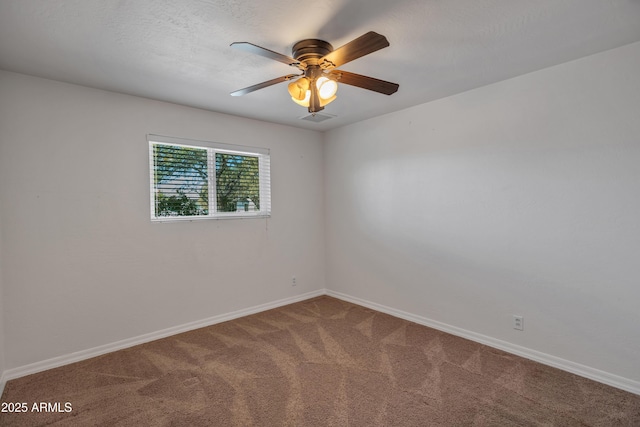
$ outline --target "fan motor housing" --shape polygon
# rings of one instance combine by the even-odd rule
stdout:
[[[334,50],[331,44],[323,40],[315,39],[306,39],[296,42],[291,50],[294,58],[299,61],[311,65],[317,65],[318,60]]]

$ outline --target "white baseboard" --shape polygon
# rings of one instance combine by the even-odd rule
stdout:
[[[5,374],[4,371],[0,372],[0,401],[4,390],[5,384],[7,380],[5,377]]]
[[[246,316],[308,299],[327,294],[325,289],[318,290],[236,311],[173,327],[104,345],[45,360],[16,368],[6,370],[2,374],[0,386],[0,396],[7,381],[46,370],[55,368],[137,345],[189,331]]]
[[[487,336],[399,310],[376,303],[331,290],[327,290],[326,294],[333,297],[378,311],[422,325],[461,337],[495,348],[550,366],[584,377],[636,394],[640,396],[640,382],[626,378],[544,353]]]

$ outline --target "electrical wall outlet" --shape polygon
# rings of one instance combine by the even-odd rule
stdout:
[[[524,320],[523,316],[517,315],[513,315],[513,328],[517,330],[523,331],[524,327]]]
[[[292,276],[292,286],[296,286],[297,285],[296,278],[295,276]]]

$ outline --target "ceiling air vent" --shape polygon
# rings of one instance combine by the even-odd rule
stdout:
[[[321,113],[317,113],[313,114],[310,114],[299,118],[302,120],[318,123],[322,122],[326,120],[333,118],[337,116]]]

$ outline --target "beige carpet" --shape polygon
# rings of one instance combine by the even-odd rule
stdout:
[[[26,402],[29,413],[0,413],[0,426],[68,425],[91,426],[361,426],[640,426],[640,397],[482,345],[349,303],[325,296],[182,334],[8,382],[1,402]],[[64,411],[66,401],[71,404],[71,412],[31,413],[33,402],[60,403],[59,408]]]

